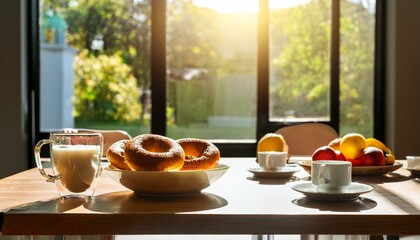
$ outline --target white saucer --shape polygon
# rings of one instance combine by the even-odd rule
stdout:
[[[415,177],[420,177],[420,169],[416,169],[406,168],[409,172],[410,171],[412,176]]]
[[[360,194],[367,193],[373,190],[371,186],[364,184],[356,183],[352,183],[347,189],[340,191],[319,192],[316,188],[311,182],[301,183],[296,185],[291,188],[298,192],[302,193],[308,198],[313,200],[330,201],[353,201],[358,198]]]
[[[273,170],[267,170],[259,168],[251,168],[247,170],[252,173],[253,173],[255,177],[260,178],[268,178],[272,179],[277,178],[288,178],[290,177],[295,173],[297,172],[301,169],[297,166],[287,166],[282,168]]]

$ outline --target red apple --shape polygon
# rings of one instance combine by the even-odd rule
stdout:
[[[384,155],[382,150],[376,147],[371,146],[364,149],[359,157],[360,161],[362,166],[382,166],[386,165],[386,159]]]
[[[349,159],[345,160],[351,162],[353,167],[356,166],[361,166],[361,162],[360,159]]]
[[[312,160],[337,160],[337,156],[334,149],[328,146],[322,146],[315,150],[312,156]]]
[[[341,160],[346,161],[346,159],[343,153],[342,154],[339,150],[335,150],[337,158],[337,160]]]

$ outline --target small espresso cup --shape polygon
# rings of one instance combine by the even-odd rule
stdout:
[[[334,191],[341,191],[346,189],[351,183],[351,166],[352,168],[351,162],[345,161],[322,160],[318,161],[313,161],[312,163],[311,174],[312,184],[316,186],[317,190],[321,192]]]
[[[420,156],[406,156],[407,164],[407,169],[416,170],[420,170]]]
[[[264,151],[266,152],[258,152],[258,162],[260,167],[265,170],[272,170],[281,169],[281,168],[286,166],[287,160],[287,152],[286,152]]]
[[[44,139],[38,142],[34,150],[36,163],[41,175],[49,180],[54,181],[61,197],[92,197],[96,188],[97,180],[100,173],[100,166],[103,144],[103,136],[99,133],[51,133],[48,139]],[[48,174],[45,170],[40,155],[41,147],[47,144],[50,144],[50,154],[51,170],[53,174]]]

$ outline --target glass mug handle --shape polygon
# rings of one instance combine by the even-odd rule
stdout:
[[[34,149],[34,153],[37,167],[42,176],[50,180],[56,180],[60,178],[57,176],[51,175],[46,173],[42,164],[40,156],[40,151],[43,145],[48,144],[54,143],[54,140],[47,139],[49,140],[44,139],[42,140],[40,140],[36,145]]]

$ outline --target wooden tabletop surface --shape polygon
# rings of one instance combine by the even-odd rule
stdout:
[[[161,234],[372,234],[411,234],[420,235],[420,180],[410,176],[409,172],[403,167],[390,174],[377,176],[354,176],[353,181],[370,185],[374,191],[362,195],[358,200],[347,202],[329,202],[309,200],[301,193],[295,191],[290,187],[308,181],[309,174],[302,169],[289,179],[256,179],[247,169],[258,167],[254,158],[222,158],[220,162],[230,166],[226,174],[199,194],[181,197],[154,198],[137,196],[111,179],[106,173],[102,172],[93,201],[77,199],[60,199],[54,183],[46,182],[36,168],[0,180],[0,208],[2,212],[0,220],[2,234],[35,235],[72,235]]]

